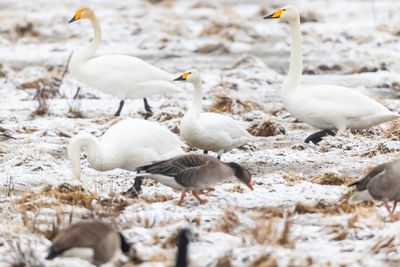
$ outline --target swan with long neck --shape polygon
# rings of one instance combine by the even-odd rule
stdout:
[[[343,131],[349,129],[364,129],[392,120],[399,118],[399,115],[389,110],[384,106],[373,99],[358,92],[342,86],[326,85],[321,85],[301,87],[302,71],[302,41],[300,27],[300,18],[297,9],[293,6],[289,5],[278,10],[263,18],[268,19],[280,19],[287,22],[290,27],[291,45],[290,64],[289,71],[282,87],[283,106],[296,118],[314,127],[323,130],[308,137],[305,142],[318,143],[324,135],[334,135],[336,130]]]
[[[88,19],[91,23],[94,30],[94,37],[89,46],[81,51],[73,53],[68,67],[75,78],[83,83],[101,91],[114,95],[122,100],[115,115],[119,116],[123,107],[125,99],[131,99],[144,98],[145,108],[149,117],[152,113],[151,109],[145,98],[156,94],[175,93],[183,91],[172,82],[172,76],[166,72],[136,57],[115,54],[99,56],[94,56],[99,46],[101,39],[101,30],[100,25],[93,11],[88,6],[82,6],[76,12],[73,18],[69,21],[70,23],[81,19]]]
[[[174,80],[177,81],[186,81],[192,83],[194,88],[194,95],[191,106],[182,119],[180,126],[180,134],[182,138],[189,146],[198,148],[204,150],[205,155],[209,151],[217,152],[219,159],[223,153],[251,141],[255,141],[257,138],[253,136],[235,120],[230,117],[221,114],[208,112],[201,113],[202,97],[202,81],[200,73],[196,70],[189,70]]]
[[[100,140],[88,133],[84,132],[79,133],[72,138],[68,147],[68,156],[71,165],[72,175],[75,179],[80,179],[81,173],[80,154],[82,149],[86,148],[87,157],[88,161],[92,168],[99,171],[108,171],[118,168],[131,171],[142,165],[155,161],[167,159],[171,157],[183,154],[184,152],[181,147],[182,143],[178,137],[167,129],[153,122],[137,119],[126,119],[115,124],[104,133]]]

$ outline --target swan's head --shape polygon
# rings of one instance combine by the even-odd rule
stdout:
[[[78,20],[83,19],[89,19],[93,17],[94,15],[93,11],[87,6],[85,5],[83,5],[76,11],[74,15],[69,22],[70,23],[71,23]]]
[[[234,162],[228,162],[230,163],[225,163],[233,170],[235,177],[236,177],[250,189],[253,190],[253,187],[251,183],[251,175],[249,171],[238,164]]]
[[[193,83],[201,83],[202,81],[201,76],[199,71],[193,69],[188,71],[187,71],[182,74],[182,75],[175,79],[173,80],[176,81],[187,81]]]
[[[279,9],[264,17],[264,19],[281,19],[281,20],[289,22],[292,21],[299,19],[299,15],[298,11],[296,7],[291,5],[289,5]]]

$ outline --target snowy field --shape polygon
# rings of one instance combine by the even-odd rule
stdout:
[[[127,100],[120,119],[112,117],[120,103],[118,99],[82,85],[67,72],[60,87],[56,81],[62,77],[68,57],[73,50],[87,46],[93,33],[89,21],[67,23],[82,2],[72,0],[56,1],[0,0],[0,125],[13,131],[17,139],[0,143],[0,266],[91,266],[88,262],[71,258],[59,258],[52,261],[44,261],[50,240],[59,229],[77,220],[99,218],[114,223],[135,247],[144,262],[138,266],[173,266],[176,249],[175,240],[177,229],[189,226],[193,232],[189,255],[192,266],[400,266],[399,215],[390,216],[382,205],[361,204],[356,206],[347,204],[350,189],[346,186],[361,176],[372,166],[396,158],[399,152],[400,130],[396,130],[396,123],[388,123],[368,130],[326,138],[317,146],[303,143],[304,138],[317,130],[298,121],[283,109],[279,92],[288,68],[290,47],[288,24],[277,21],[262,20],[262,16],[287,3],[295,4],[301,12],[302,24],[305,84],[329,83],[346,86],[375,98],[393,111],[400,112],[400,41],[400,1],[326,0],[313,1],[225,0],[106,1],[100,0],[88,2],[101,22],[103,39],[98,54],[119,53],[137,56],[177,76],[186,70],[196,67],[203,75],[204,109],[227,113],[250,128],[259,125],[257,133],[271,135],[266,141],[244,146],[223,155],[222,161],[234,161],[248,168],[253,176],[254,192],[233,180],[204,192],[203,196],[208,202],[201,206],[191,195],[182,207],[176,205],[180,192],[147,180],[139,197],[129,198],[120,195],[133,184],[133,175],[126,171],[98,172],[90,168],[82,155],[82,179],[89,191],[82,193],[70,174],[70,167],[66,155],[66,146],[73,135],[83,129],[98,137],[115,122],[124,118],[143,118],[143,100]],[[148,98],[155,114],[150,120],[159,122],[177,133],[180,119],[188,108],[192,95],[192,85],[181,83],[187,93]],[[121,257],[115,266],[137,266]]]

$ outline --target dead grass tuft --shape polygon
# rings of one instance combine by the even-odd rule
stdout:
[[[296,203],[295,207],[294,212],[299,214],[314,213],[320,213],[333,215],[334,214],[339,215],[337,214],[353,213],[361,215],[366,215],[369,213],[368,209],[374,205],[372,202],[365,202],[357,204],[349,204],[347,200],[343,199],[337,204],[326,204],[321,199],[317,204],[313,206],[300,203]]]
[[[325,173],[320,176],[311,177],[307,177],[299,175],[295,173],[287,173],[283,175],[283,180],[290,185],[292,185],[299,182],[306,181],[322,185],[348,185],[355,181],[356,178],[349,176],[339,176],[333,173]]]
[[[229,49],[222,43],[213,43],[211,44],[205,44],[195,49],[196,54],[197,53],[204,54],[216,53],[217,52],[220,54],[224,54],[229,52]]]
[[[215,266],[216,267],[230,267],[232,266],[230,258],[230,254],[228,253],[227,253],[221,257],[218,260],[217,258],[217,262]]]
[[[263,137],[273,136],[286,133],[285,128],[277,123],[272,121],[255,121],[248,129],[248,130],[252,135],[257,136],[265,136]]]
[[[216,232],[217,231],[218,231],[226,233],[230,233],[240,225],[240,222],[238,217],[236,213],[232,210],[225,210],[225,211],[222,218],[218,221],[220,222],[217,226]]]
[[[288,213],[285,213],[283,219],[279,218],[273,218],[266,220],[257,220],[256,227],[252,229],[251,233],[254,238],[258,244],[265,244],[282,246],[289,247],[293,245],[289,238],[291,225]]]
[[[214,103],[208,109],[208,111],[212,112],[223,113],[228,113],[235,114],[243,112],[249,112],[257,109],[261,111],[261,106],[255,102],[251,101],[243,101],[238,98],[234,98],[224,95],[216,95],[214,99]]]
[[[42,261],[40,256],[36,254],[34,249],[37,245],[31,241],[27,241],[27,244],[22,244],[22,240],[19,238],[10,239],[8,237],[6,240],[6,245],[10,251],[8,251],[9,260],[3,263],[9,263],[9,266],[16,267],[23,267],[27,266],[34,267],[40,267],[45,266]]]
[[[275,258],[271,255],[267,254],[268,255],[263,255],[257,258],[248,265],[248,267],[278,267],[278,264]]]
[[[368,151],[362,154],[361,155],[361,156],[366,157],[372,158],[373,157],[380,154],[387,154],[398,151],[400,150],[398,149],[386,147],[388,146],[384,143],[379,143],[375,149]]]
[[[313,177],[311,180],[312,183],[314,183],[322,185],[348,185],[354,181],[355,179],[354,177],[346,176],[339,176],[335,174],[331,173],[325,173],[321,176]]]
[[[397,247],[395,243],[395,236],[390,236],[392,237],[385,237],[381,238],[371,247],[369,251],[375,254],[379,254],[383,252],[385,254],[387,254],[391,252],[397,253]]]

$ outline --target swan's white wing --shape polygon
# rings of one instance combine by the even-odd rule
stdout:
[[[336,112],[348,118],[355,118],[377,114],[379,113],[390,112],[387,108],[375,100],[357,91],[345,87],[337,86],[317,86],[315,87],[301,88],[304,95],[316,101],[318,101],[320,106],[325,110],[332,112]]]
[[[244,138],[250,137],[250,134],[241,126],[239,122],[227,116],[215,113],[202,113],[199,117],[195,122],[190,122],[194,130],[190,131],[190,138],[193,144],[200,148],[214,151],[219,150],[228,150],[238,145],[238,143],[241,143]]]
[[[136,82],[140,82],[152,80],[165,80],[172,81],[173,77],[166,72],[136,57],[124,55],[104,55],[91,58],[82,64],[87,68],[99,74],[107,75],[107,73],[110,75],[115,75],[118,73],[123,75]]]
[[[167,129],[153,122],[137,119],[126,119],[114,125],[108,130],[106,132],[101,139],[102,148],[105,152],[108,158],[106,161],[125,169],[132,170],[140,166],[154,161],[163,160],[173,156],[176,156],[184,153],[181,147],[182,143],[178,137]]]
[[[290,113],[299,119],[317,128],[326,129],[337,128],[342,129],[348,127],[363,128],[378,124],[380,120],[385,121],[385,119],[380,119],[386,116],[397,116],[391,112],[383,105],[371,98],[356,91],[343,87],[326,85],[328,86],[315,86],[302,88],[286,99],[284,104]]]

